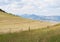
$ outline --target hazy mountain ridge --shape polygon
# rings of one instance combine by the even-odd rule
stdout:
[[[49,21],[53,21],[60,22],[60,16],[40,16],[32,14],[32,15],[25,14],[20,16],[22,16],[22,17],[31,19],[36,20],[40,20]]]

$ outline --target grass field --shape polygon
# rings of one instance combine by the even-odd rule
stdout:
[[[57,23],[46,22],[33,20],[27,19],[13,15],[9,13],[1,12],[0,10],[0,42],[60,42],[60,24],[54,25]]]
[[[13,33],[1,34],[0,35],[0,42],[60,42],[60,25],[55,25],[55,26],[44,28],[33,30],[24,31],[16,33],[17,32]]]
[[[52,23],[40,21],[33,20],[27,19],[13,15],[9,13],[1,12],[0,10],[0,33],[6,33],[10,31],[11,28],[11,32],[17,32],[21,30],[21,28],[24,32],[24,30],[28,30],[29,26],[32,30],[33,29],[41,28],[53,25],[55,23]]]

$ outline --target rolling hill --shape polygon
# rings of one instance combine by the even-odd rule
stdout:
[[[0,33],[13,32],[15,32],[22,31],[30,29],[28,28],[33,29],[42,28],[53,25],[54,23],[45,22],[41,21],[31,20],[32,19],[27,19],[13,15],[9,13],[7,13],[4,11],[0,9]]]

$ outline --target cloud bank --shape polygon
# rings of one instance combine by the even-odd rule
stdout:
[[[24,14],[30,14],[43,15],[49,16],[52,15],[60,15],[60,0],[0,0],[0,8],[6,11],[7,12],[19,15]]]

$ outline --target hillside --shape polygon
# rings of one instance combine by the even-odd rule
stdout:
[[[0,42],[60,42],[60,24],[58,24],[53,26],[45,28],[44,28],[33,30],[28,31],[24,31],[16,33],[12,33],[4,34],[0,34]]]
[[[13,15],[12,14],[1,11],[0,12],[0,33],[9,32],[15,32],[27,30],[30,28],[30,29],[34,29],[41,28],[53,25],[55,23],[52,23],[40,21],[33,20],[27,19]]]

